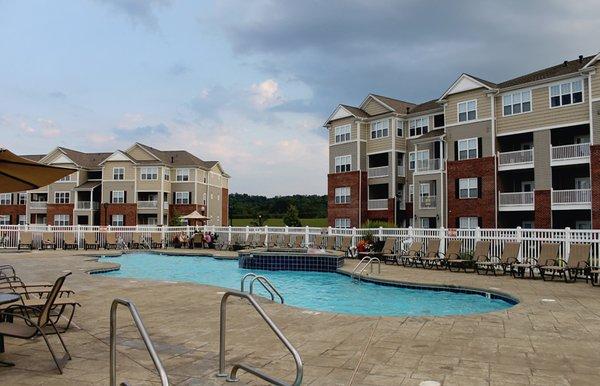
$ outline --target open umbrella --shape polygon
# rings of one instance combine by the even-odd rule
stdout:
[[[76,171],[77,170],[51,166],[38,163],[18,156],[6,149],[0,148],[0,193],[15,192],[36,189],[48,185]]]
[[[183,216],[180,217],[183,219],[192,220],[196,223],[199,221],[205,221],[210,219],[210,217],[207,217],[199,213],[198,211],[194,210],[194,211],[187,215]]]

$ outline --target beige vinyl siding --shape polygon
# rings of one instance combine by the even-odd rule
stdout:
[[[126,203],[132,203],[136,202],[135,191],[135,185],[133,181],[105,181],[102,185],[102,203],[110,203],[110,192],[116,190],[126,191]]]
[[[129,154],[133,159],[138,160],[151,161],[155,161],[156,159],[147,152],[139,147],[137,146],[133,148],[126,154]]]
[[[368,123],[357,123],[357,127],[359,128],[360,132],[360,140],[364,141],[368,140],[368,139],[370,135],[370,124]]]
[[[475,138],[482,138],[482,146],[481,153],[482,157],[487,157],[492,156],[493,139],[491,135],[491,121],[484,121],[482,122],[475,122],[453,127],[448,131],[446,135],[448,159],[450,161],[456,160],[455,149],[455,142],[462,139]]]
[[[600,73],[596,72],[592,77],[592,98],[595,99],[600,99]],[[598,71],[598,70],[599,69],[595,70]]]
[[[117,168],[121,167],[124,168],[124,180],[135,180],[135,169],[134,165],[129,162],[113,162],[111,161],[104,163],[103,167],[102,180],[107,181],[113,180],[113,168]]]
[[[502,94],[495,99],[497,122],[497,133],[501,134],[545,127],[557,126],[589,120],[588,89],[587,82],[584,82],[584,103],[553,108],[549,106],[549,84],[542,87],[532,89],[532,112],[511,116],[503,117]]]
[[[350,124],[351,126],[351,140],[353,141],[357,139],[357,128],[354,117],[348,117],[332,122],[329,128],[329,145],[335,144],[335,128],[340,126],[344,126]]]
[[[390,109],[389,109],[370,97],[363,109],[366,112],[370,115],[377,115],[382,114],[388,112],[390,112]]]
[[[343,156],[350,155],[352,159],[351,162],[351,171],[357,170],[357,147],[356,142],[351,142],[338,145],[330,148],[329,155],[329,173],[335,173],[335,158],[339,156]],[[362,163],[365,156],[361,148],[361,153],[362,157],[361,162]]]
[[[445,118],[445,124],[449,125],[458,123],[458,103],[471,100],[477,100],[477,119],[485,119],[491,117],[491,108],[490,97],[485,94],[486,89],[482,88],[472,90],[450,95],[446,98],[447,102]],[[433,120],[431,120],[431,127],[433,127]]]
[[[373,153],[388,151],[392,149],[393,134],[394,128],[393,123],[391,118],[385,118],[388,122],[388,136],[381,138],[371,139],[371,128],[370,123],[366,125],[367,127],[366,140],[367,138],[367,145],[366,150],[368,154]]]
[[[598,102],[593,102],[592,107],[592,117],[593,139],[593,144],[596,145],[600,143],[600,116],[598,113],[600,110],[600,101],[596,101]]]
[[[534,143],[534,165],[535,187],[536,190],[547,190],[552,188],[552,175],[550,159],[551,131],[549,130],[543,130],[541,131],[537,131],[533,133]]]

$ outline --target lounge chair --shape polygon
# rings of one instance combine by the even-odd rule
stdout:
[[[85,233],[84,234],[84,250],[93,249],[99,249],[99,245],[96,239],[96,234],[92,232],[87,232]]]
[[[341,251],[342,252],[347,256],[348,256],[352,241],[352,237],[348,236],[343,236],[341,242],[337,248],[335,250]]]
[[[589,269],[589,261],[591,248],[591,244],[572,244],[571,243],[568,262],[562,259],[557,259],[548,262],[544,265],[539,267],[540,274],[543,280],[547,280],[548,273],[550,273],[550,280],[554,280],[555,274],[558,274],[559,277],[563,277],[565,282],[575,282],[580,274],[584,275],[587,279],[587,272]]]
[[[112,232],[109,232],[105,233],[105,241],[104,248],[108,250],[112,247],[112,248],[117,249],[118,244],[117,240],[116,233]]]
[[[19,237],[19,242],[17,247],[18,251],[25,247],[31,250],[33,245],[32,238],[32,233],[30,232],[20,232]]]
[[[388,259],[389,258],[395,258],[394,251],[396,239],[392,237],[387,237],[385,240],[383,245],[380,251],[359,252],[359,258],[362,258],[366,256],[382,258]]]
[[[129,248],[134,249],[139,249],[142,244],[143,246],[142,238],[142,234],[139,232],[133,232],[132,235],[131,241],[129,244]]]
[[[312,243],[312,247],[315,248],[322,249],[324,240],[322,235],[315,235],[314,239]]]
[[[158,232],[152,232],[150,235],[150,247],[153,249],[161,249],[163,245],[162,233]]]
[[[516,263],[512,265],[512,274],[514,278],[525,278],[525,273],[528,269],[530,278],[536,277],[534,271],[543,265],[547,266],[551,261],[556,261],[558,258],[560,250],[560,243],[542,243],[540,249],[539,255],[537,259],[533,258],[531,262],[525,263]]]
[[[446,261],[448,268],[451,272],[458,272],[462,269],[465,273],[469,272],[466,270],[471,269],[474,273],[476,269],[475,261],[485,261],[489,260],[489,254],[491,243],[488,241],[477,241],[473,253],[466,255],[471,258],[466,259],[459,255],[459,256],[454,258],[448,259]],[[456,271],[453,271],[453,268],[456,268]]]
[[[63,238],[63,248],[64,250],[69,249],[78,249],[78,243],[76,239],[76,235],[74,233],[70,232],[65,232]]]
[[[277,241],[279,237],[279,235],[277,234],[269,234],[267,238],[266,239],[266,247],[269,248],[273,248],[277,246]]]
[[[412,262],[416,268],[420,264],[423,268],[432,269],[433,267],[437,267],[440,262],[440,256],[439,251],[441,240],[439,239],[430,239],[427,243],[424,253],[417,255],[417,257],[413,258]]]
[[[454,239],[447,242],[446,248],[444,252],[438,251],[439,259],[430,262],[434,263],[436,269],[446,269],[449,265],[448,261],[453,260],[460,259],[462,246],[462,240]]]
[[[518,257],[522,243],[516,242],[505,242],[504,248],[500,257],[489,257],[488,259],[476,261],[476,270],[478,274],[488,274],[488,272],[492,272],[496,277],[498,268],[502,270],[503,275],[512,271],[512,265],[518,261]]]
[[[328,235],[325,249],[328,250],[332,251],[335,249],[336,241],[336,236],[329,236]]]
[[[385,263],[395,263],[398,265],[409,266],[414,264],[415,259],[419,258],[423,246],[423,242],[412,242],[407,250],[401,251],[393,255],[385,255]]]
[[[290,234],[283,234],[279,241],[278,242],[277,246],[281,248],[289,248],[291,244],[290,241]]]
[[[41,245],[41,249],[56,249],[55,233],[51,232],[43,232],[42,235]]]
[[[50,317],[51,311],[54,306],[62,286],[67,276],[72,273],[69,273],[58,278],[44,302],[43,307],[37,308],[24,305],[13,305],[0,313],[0,320],[10,320],[0,322],[0,335],[20,339],[29,340],[41,334],[47,346],[59,372],[62,374],[62,369],[67,360],[71,359],[70,354],[55,324]],[[50,344],[46,332],[49,331],[57,335],[59,339],[65,354],[62,359],[57,358],[55,352]],[[16,323],[9,321],[16,318],[23,321],[25,323]],[[28,313],[37,314],[37,318],[30,318]]]
[[[261,233],[256,235],[252,247],[256,248],[260,248],[265,247],[266,243],[266,236],[268,236],[264,233]]]
[[[293,248],[298,249],[303,247],[304,241],[304,236],[302,235],[295,235],[294,240],[291,246]]]
[[[194,234],[191,239],[190,242],[192,248],[197,248],[195,247],[203,248],[204,246],[204,237],[203,233],[199,232],[195,234]]]

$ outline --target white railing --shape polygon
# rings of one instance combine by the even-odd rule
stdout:
[[[368,210],[387,210],[388,208],[388,199],[369,199],[368,202]]]
[[[499,166],[513,166],[522,165],[533,164],[534,160],[534,153],[533,149],[524,150],[505,152],[498,153],[498,160]]]
[[[91,210],[89,209],[98,210],[99,208],[99,202],[83,201],[77,201],[76,208],[76,209],[85,210]]]
[[[45,201],[30,201],[29,204],[30,209],[47,209],[47,202]]]
[[[138,201],[137,203],[137,207],[141,209],[154,209],[158,208],[158,201]]]
[[[552,155],[552,160],[562,160],[575,159],[582,158],[590,156],[590,143],[581,143],[579,144],[573,144],[558,146],[552,146],[551,157]]]
[[[168,210],[169,208],[169,203],[165,201],[163,203],[163,209]]]
[[[388,177],[389,173],[389,166],[383,166],[379,167],[374,167],[368,168],[368,178]]]
[[[420,209],[432,209],[437,207],[437,196],[434,196],[431,195],[427,196],[420,196],[419,205]]]
[[[499,206],[527,206],[534,205],[534,192],[511,192],[509,193],[499,193]]]
[[[591,189],[575,189],[571,190],[552,190],[552,204],[555,205],[583,204],[591,204]]]
[[[405,167],[404,165],[398,165],[397,168],[397,176],[400,177],[405,177],[406,174]]]
[[[440,159],[425,159],[423,160],[417,160],[416,163],[416,170],[417,172],[438,171],[440,170],[441,164]]]

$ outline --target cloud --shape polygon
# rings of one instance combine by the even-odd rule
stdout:
[[[159,30],[159,22],[156,13],[157,8],[170,6],[172,4],[172,0],[96,0],[96,1],[107,5],[116,12],[127,16],[134,25],[140,24],[146,27],[147,29],[155,31]]]
[[[154,125],[149,125],[141,126],[130,128],[116,128],[112,130],[113,138],[119,141],[130,141],[134,142],[139,141],[143,141],[144,138],[153,137],[168,137],[172,132],[170,128],[163,123],[161,123]]]

